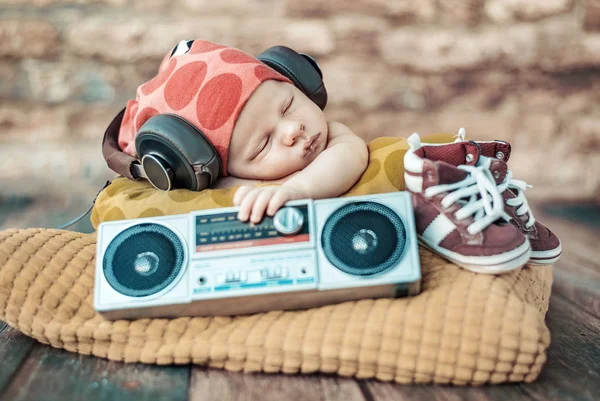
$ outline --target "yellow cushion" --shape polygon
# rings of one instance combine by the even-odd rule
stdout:
[[[104,190],[99,194],[92,212],[91,220],[95,229],[101,222],[108,221],[186,213],[190,211],[233,206],[233,197],[238,187],[193,192],[188,190],[158,191],[148,183],[144,181],[134,182],[125,178],[117,178]],[[374,140],[369,144],[370,161],[367,169],[358,182],[344,196],[353,196],[367,194],[392,192],[405,189],[404,178],[403,158],[408,146],[404,138],[381,137]],[[426,140],[432,142],[452,139],[450,135],[429,136]]]
[[[147,319],[111,322],[96,313],[93,307],[93,289],[96,235],[46,229],[0,231],[0,319],[37,340],[74,352],[123,361],[163,364],[183,364],[192,363],[233,370],[296,373],[328,372],[342,375],[402,382],[425,382],[471,384],[531,381],[537,378],[545,362],[550,338],[544,319],[547,310],[552,280],[552,268],[528,266],[500,276],[480,275],[463,270],[424,249],[420,250],[423,280],[421,294],[412,298],[364,300],[299,311],[281,311],[238,317]],[[235,188],[191,193],[186,191],[158,192],[146,184],[117,179],[99,195],[92,218],[95,227],[102,221],[188,212],[197,209],[230,206]],[[363,177],[346,196],[404,189],[402,161],[407,142],[398,138],[379,138],[370,144],[371,162]]]

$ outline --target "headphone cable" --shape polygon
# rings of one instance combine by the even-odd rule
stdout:
[[[110,180],[105,183],[105,184],[98,192],[95,197],[88,209],[82,214],[69,222],[57,227],[56,228],[56,229],[61,230],[63,230],[77,223],[78,222],[90,212],[93,208],[95,204],[95,202],[100,193],[109,185],[110,185],[111,181]]]

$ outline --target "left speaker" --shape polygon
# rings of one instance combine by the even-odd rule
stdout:
[[[181,237],[171,229],[159,223],[147,223],[135,225],[122,231],[112,240],[105,251],[102,266],[107,283],[122,295],[133,297],[145,297],[157,294],[173,285],[180,276],[186,264],[187,254],[186,247]]]

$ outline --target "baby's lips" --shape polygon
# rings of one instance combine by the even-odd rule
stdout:
[[[319,134],[313,136],[309,141],[307,141],[304,147],[304,156],[306,156],[314,151],[314,150],[318,144],[318,142],[321,136],[321,133],[317,133]]]
[[[321,135],[321,133],[317,133],[319,134],[314,135],[305,143],[304,148],[305,152],[307,150],[314,144],[318,141]]]

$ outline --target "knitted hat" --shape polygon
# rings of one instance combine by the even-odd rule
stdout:
[[[206,41],[181,41],[174,50],[163,59],[157,76],[137,88],[135,100],[129,101],[121,124],[118,143],[121,149],[132,156],[136,156],[135,137],[140,127],[151,117],[158,114],[175,114],[183,118],[200,129],[216,149],[222,161],[222,175],[227,176],[227,163],[229,146],[234,126],[245,103],[262,82],[271,79],[292,83],[291,81],[255,58],[237,49]]]

